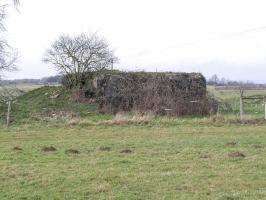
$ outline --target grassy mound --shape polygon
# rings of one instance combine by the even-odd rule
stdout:
[[[52,118],[56,118],[61,116],[72,115],[82,116],[83,117],[91,114],[95,114],[96,110],[96,105],[87,103],[78,103],[71,99],[71,93],[60,86],[43,86],[45,87],[38,88],[28,92],[20,96],[14,101],[12,105],[11,120],[14,122],[23,122],[26,120],[41,120],[48,117]],[[1,111],[0,120],[1,122],[5,122],[6,114],[7,105],[0,105],[0,113]]]

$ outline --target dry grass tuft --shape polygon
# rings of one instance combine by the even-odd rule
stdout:
[[[17,146],[16,146],[12,149],[18,151],[22,151],[22,148]]]
[[[78,117],[68,117],[63,118],[67,126],[71,126],[80,125],[89,126],[112,125],[119,125],[138,124],[142,124],[157,123],[161,125],[168,125],[185,124],[190,123],[204,125],[213,125],[217,126],[218,125],[231,124],[252,125],[256,125],[264,123],[266,121],[262,118],[255,117],[249,116],[245,116],[245,118],[241,119],[239,117],[231,115],[229,116],[214,115],[209,117],[197,118],[180,118],[169,116],[163,116],[154,118],[156,115],[152,113],[136,113],[132,114],[128,113],[118,113],[110,120],[104,120],[94,121],[87,119],[82,119]],[[229,145],[234,145],[232,144],[226,144]]]
[[[242,119],[238,118],[232,119],[229,121],[232,123],[241,124],[245,124],[254,125],[262,123],[265,121],[264,118],[260,117],[259,118],[257,117],[258,118],[254,117],[256,118],[252,117],[246,117]]]
[[[230,146],[234,146],[238,143],[235,141],[229,141],[231,142],[227,142],[226,145]]]
[[[76,118],[72,118],[70,119],[66,119],[66,124],[70,126],[79,125],[80,123],[80,119]]]
[[[134,123],[138,124],[145,123],[149,123],[154,117],[154,115],[150,113],[146,114],[141,114],[137,113],[131,116],[127,114],[123,113],[120,113],[116,114],[113,120],[111,120],[107,121],[107,124],[129,124]]]
[[[263,145],[259,144],[253,144],[252,147],[257,148],[263,148]]]
[[[53,152],[57,150],[56,148],[52,146],[47,146],[49,147],[42,147],[41,151],[46,152]]]
[[[119,152],[121,153],[132,153],[132,150],[128,149],[124,149]]]
[[[65,154],[80,154],[80,151],[76,149],[67,149],[65,152]]]
[[[110,151],[112,149],[110,147],[106,146],[102,145],[104,146],[100,146],[99,149],[101,151]]]
[[[115,115],[113,119],[109,120],[107,120],[97,121],[97,122],[86,119],[80,120],[82,119],[77,118],[65,119],[66,126],[67,125],[83,125],[87,126],[92,125],[96,126],[101,125],[110,125],[137,124],[146,124],[150,122],[154,119],[155,116],[154,115],[149,113],[147,114],[139,114],[137,113],[133,115],[131,115],[124,113],[119,113]]]
[[[210,121],[213,123],[219,123],[234,124],[238,124],[255,125],[260,124],[265,122],[264,118],[263,117],[259,117],[249,116],[247,115],[242,118],[242,119],[238,116],[228,116],[216,115],[212,115],[214,116],[210,116]]]
[[[93,189],[95,194],[106,193],[108,192],[110,187],[108,183],[104,182],[103,182],[101,183],[100,183],[96,185],[95,186]]]
[[[242,158],[246,157],[244,153],[237,151],[233,152],[228,153],[228,157],[231,158]]]

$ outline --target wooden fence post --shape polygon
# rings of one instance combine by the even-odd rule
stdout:
[[[240,119],[243,119],[244,111],[244,106],[243,97],[241,94],[240,99]]]
[[[11,101],[8,101],[8,105],[7,114],[7,121],[6,124],[8,128],[10,121],[10,117],[11,105]]]

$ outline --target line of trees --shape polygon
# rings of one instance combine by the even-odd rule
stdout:
[[[57,75],[55,76],[50,76],[39,79],[22,79],[6,80],[2,80],[0,81],[0,85],[21,84],[50,84],[61,83],[62,77],[61,75]]]
[[[207,78],[207,83],[208,85],[221,86],[237,86],[241,85],[252,86],[266,86],[262,84],[256,84],[250,81],[234,81],[224,78],[220,78],[215,74],[213,75],[208,79]]]

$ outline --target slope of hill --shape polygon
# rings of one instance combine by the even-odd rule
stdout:
[[[52,118],[56,118],[60,116],[73,115],[82,116],[82,117],[91,115],[96,113],[97,107],[95,104],[87,103],[78,103],[74,101],[71,97],[71,93],[66,90],[60,86],[43,86],[45,87],[38,88],[28,92],[20,96],[13,102],[12,107],[11,117],[12,121],[19,122],[23,122],[26,120],[42,120],[48,117]],[[6,105],[0,105],[0,120],[3,122],[6,116]]]

